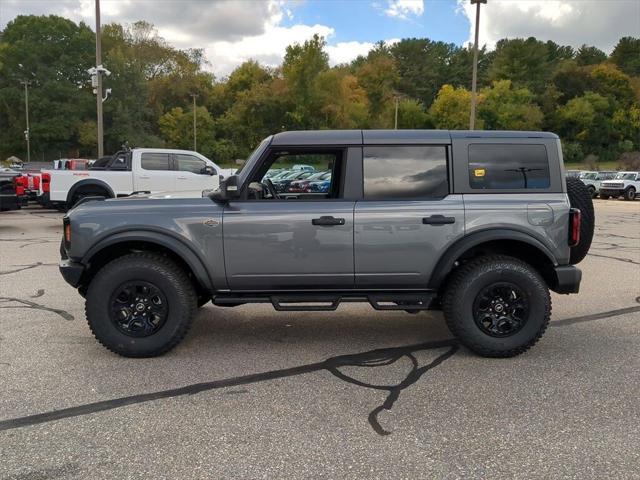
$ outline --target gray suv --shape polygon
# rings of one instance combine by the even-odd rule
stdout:
[[[548,326],[551,308],[549,289],[561,293],[578,293],[582,273],[574,266],[587,254],[593,233],[593,208],[588,190],[578,179],[565,179],[560,142],[555,134],[535,132],[356,130],[348,131],[296,131],[279,133],[264,139],[237,174],[227,178],[215,192],[203,192],[203,198],[156,199],[145,195],[113,200],[85,198],[65,216],[60,268],[65,279],[86,298],[86,315],[93,334],[107,348],[124,356],[145,357],[166,353],[185,337],[197,308],[210,301],[223,308],[252,303],[270,303],[276,310],[333,311],[343,302],[367,302],[377,310],[442,310],[450,330],[465,346],[483,356],[508,357],[522,353],[537,342]],[[308,165],[310,174],[291,182],[269,172],[293,170],[296,165]]]

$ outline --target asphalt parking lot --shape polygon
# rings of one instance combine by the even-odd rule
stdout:
[[[0,214],[0,479],[101,478],[567,478],[640,478],[640,202],[596,201],[597,231],[590,254],[582,264],[583,282],[579,296],[553,295],[552,325],[538,345],[522,356],[507,360],[481,359],[455,344],[439,313],[376,312],[367,306],[346,304],[333,313],[277,313],[269,306],[245,306],[232,309],[204,306],[185,341],[164,357],[139,360],[121,358],[104,349],[92,337],[85,321],[83,299],[61,279],[57,267],[62,214],[37,208]]]

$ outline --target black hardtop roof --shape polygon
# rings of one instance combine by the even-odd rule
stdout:
[[[387,144],[402,143],[425,144],[435,144],[450,143],[452,139],[479,138],[536,138],[557,139],[558,135],[548,132],[520,131],[450,130],[310,130],[308,131],[287,131],[275,134],[272,140],[272,145],[288,146],[293,145],[319,145]]]

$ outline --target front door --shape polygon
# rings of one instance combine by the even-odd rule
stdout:
[[[343,152],[335,150],[305,150],[297,152],[272,150],[263,168],[254,174],[243,200],[233,201],[224,209],[223,220],[225,263],[228,284],[233,290],[330,289],[341,289],[354,287],[353,248],[353,220],[354,202],[340,199],[341,168]],[[316,176],[307,183],[301,182],[291,186],[298,165],[304,165],[306,169],[325,174]]]
[[[464,235],[464,207],[461,195],[449,195],[446,146],[364,146],[363,157],[364,199],[356,204],[354,217],[355,283],[357,288],[401,288],[422,289],[426,287],[433,268],[446,247]]]

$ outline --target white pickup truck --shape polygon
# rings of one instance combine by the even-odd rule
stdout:
[[[144,192],[153,194],[163,192],[175,194],[199,192],[216,189],[221,178],[232,174],[235,170],[225,170],[197,152],[184,150],[145,148],[137,148],[129,150],[121,151],[112,156],[99,159],[87,170],[42,170],[41,191],[44,203],[63,210],[71,207],[83,197],[92,196],[102,196],[108,198],[122,197]]]
[[[600,189],[600,198],[607,199],[611,197],[616,198],[621,196],[630,201],[635,200],[637,194],[640,189],[640,172],[634,171],[622,171],[617,174],[613,180],[602,181]]]

